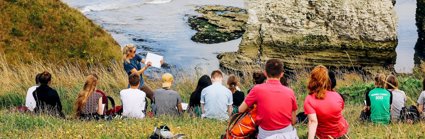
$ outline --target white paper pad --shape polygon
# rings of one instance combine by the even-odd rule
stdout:
[[[153,53],[149,53],[148,51],[145,62],[146,65],[148,62],[151,62],[153,67],[160,68],[161,68],[161,60],[163,60],[163,56],[158,55]]]
[[[182,107],[183,110],[186,111],[188,107],[188,103],[181,103]]]
[[[104,113],[104,109],[106,105],[107,104],[102,104],[101,111],[103,113]]]

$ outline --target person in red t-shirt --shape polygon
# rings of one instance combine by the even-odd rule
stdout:
[[[282,62],[276,59],[271,59],[266,62],[266,66],[265,73],[267,80],[265,83],[254,86],[239,108],[239,112],[243,112],[245,111],[254,104],[257,104],[257,115],[256,119],[259,126],[259,132],[258,137],[259,139],[268,138],[285,138],[296,139],[298,138],[296,130],[293,126],[296,122],[296,117],[295,112],[297,109],[297,105],[295,96],[293,90],[287,87],[283,86],[280,82],[280,80],[283,76],[283,66]]]
[[[305,98],[304,107],[305,114],[309,115],[308,116],[308,139],[312,139],[316,136],[321,139],[338,138],[343,137],[347,137],[348,127],[348,122],[343,118],[342,112],[344,107],[344,103],[343,99],[340,94],[332,90],[327,68],[321,65],[314,68],[311,74],[308,84],[309,95]]]

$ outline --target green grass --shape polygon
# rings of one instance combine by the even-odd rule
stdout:
[[[135,119],[118,119],[111,121],[83,121],[72,119],[65,120],[52,117],[34,115],[30,114],[12,113],[2,110],[0,113],[0,123],[2,126],[0,132],[3,137],[12,138],[99,138],[147,138],[152,132],[154,127],[165,124],[169,126],[172,132],[186,134],[188,138],[203,138],[208,139],[213,138],[217,138],[224,133],[227,123],[225,122],[191,117],[187,115],[179,118],[164,117],[156,118],[146,118],[141,120]],[[351,138],[402,138],[425,138],[425,122],[410,125],[408,124],[396,123],[385,126],[368,123],[361,123],[357,121],[357,117],[361,108],[359,105],[351,105],[346,107],[344,114],[350,125],[349,134]],[[305,138],[307,134],[307,125],[296,125],[300,138]]]
[[[33,115],[29,114],[7,113],[3,111],[0,116],[0,124],[2,124],[2,128],[0,130],[2,136],[10,138],[22,138],[45,137],[50,138],[54,137],[59,138],[80,138],[82,137],[87,138],[91,137],[96,138],[147,138],[152,132],[155,126],[166,124],[170,127],[173,133],[184,133],[190,138],[219,138],[216,136],[221,134],[224,128],[225,122],[188,117],[188,116],[181,118],[171,118],[167,117],[157,118],[149,118],[140,120],[134,119],[128,119],[108,121],[91,121],[69,120],[64,120],[51,117]]]
[[[121,56],[120,47],[108,33],[93,23],[78,11],[69,7],[58,0],[0,0],[0,55],[4,55],[9,63],[13,64],[20,63],[27,63],[33,61],[34,59],[46,61],[57,64],[68,64],[67,62],[72,61],[75,63],[83,65],[90,64],[108,64],[113,60],[120,60]]]

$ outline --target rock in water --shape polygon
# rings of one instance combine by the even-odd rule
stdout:
[[[241,37],[245,31],[245,27],[248,17],[246,10],[240,8],[234,7],[229,7],[217,5],[211,6],[204,6],[200,7],[195,11],[200,12],[201,16],[190,16],[188,22],[191,28],[198,31],[191,39],[196,42],[205,43],[209,44],[230,41]]]
[[[238,51],[234,53],[225,53],[218,56],[220,60],[220,66],[226,70],[239,71],[248,67],[254,68],[260,68],[258,63],[262,63],[271,58],[277,58],[282,60],[288,68],[294,69],[310,67],[321,64],[331,67],[345,67],[359,69],[367,69],[373,67],[390,67],[395,63],[396,55],[395,49],[397,45],[397,35],[396,31],[397,23],[397,19],[392,0],[285,0],[248,0],[248,13],[249,17],[247,25],[247,29],[244,35]]]

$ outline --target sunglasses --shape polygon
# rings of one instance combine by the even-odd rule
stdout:
[[[130,50],[129,52],[131,53],[135,53],[137,51],[135,50]]]

